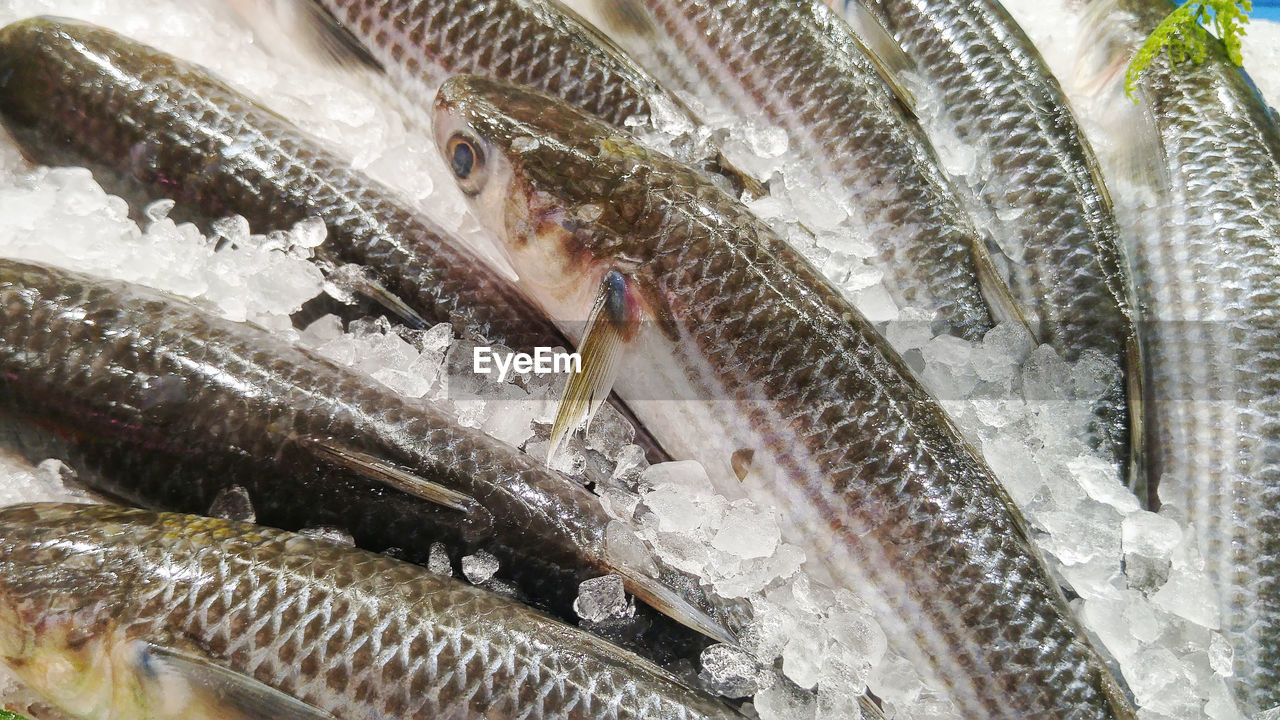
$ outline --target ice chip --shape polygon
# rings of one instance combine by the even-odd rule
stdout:
[[[239,215],[234,215],[213,221],[211,226],[215,233],[234,245],[244,246],[250,241],[250,226],[247,219]]]
[[[763,670],[751,655],[741,648],[725,644],[716,644],[705,648],[700,657],[701,671],[699,677],[711,692],[730,698],[744,697],[754,694],[760,686],[759,677]]]
[[[354,539],[351,534],[344,529],[332,526],[316,526],[302,529],[299,534],[319,540],[349,547],[354,547],[355,543]]]
[[[599,409],[589,426],[585,440],[586,447],[597,451],[610,460],[615,460],[618,456],[635,438],[635,429],[627,419],[611,404],[605,402]]]
[[[144,215],[150,223],[157,223],[166,219],[176,204],[175,200],[166,198],[157,200],[147,204],[143,211]]]
[[[1152,558],[1170,558],[1174,549],[1182,539],[1182,530],[1175,521],[1154,513],[1140,511],[1131,513],[1124,518],[1122,525],[1123,546],[1126,553],[1140,554]]]
[[[461,562],[463,574],[473,584],[480,585],[491,579],[499,568],[498,558],[487,552],[480,550],[476,554],[464,556]]]
[[[667,489],[684,497],[689,498],[708,497],[714,492],[705,469],[696,461],[674,461],[653,465],[643,472],[639,483],[644,487]]]
[[[327,228],[321,217],[312,217],[305,218],[294,225],[291,231],[289,239],[294,246],[311,249],[320,246],[327,237]]]
[[[766,557],[772,554],[780,541],[780,530],[772,517],[766,514],[760,514],[736,502],[724,516],[721,527],[712,540],[713,547],[733,555],[744,558],[753,558]]]
[[[613,520],[606,525],[606,557],[613,566],[635,571],[647,577],[658,577],[659,570],[650,551],[641,538],[625,523]]]
[[[446,548],[443,543],[435,542],[430,545],[427,569],[434,573],[449,576],[453,576],[453,569],[452,562]]]
[[[612,574],[586,580],[579,584],[579,593],[573,604],[574,612],[584,621],[594,623],[628,617],[635,612],[634,605],[628,603],[625,593],[623,580],[620,576]]]

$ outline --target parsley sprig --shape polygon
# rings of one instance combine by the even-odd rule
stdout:
[[[1162,51],[1168,51],[1174,65],[1189,62],[1201,64],[1207,57],[1208,28],[1212,27],[1216,36],[1224,43],[1229,59],[1237,65],[1242,65],[1241,44],[1252,7],[1252,0],[1187,0],[1159,24],[1134,55],[1126,71],[1125,92],[1132,98],[1141,75]]]

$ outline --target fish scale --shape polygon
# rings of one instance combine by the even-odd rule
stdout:
[[[243,215],[257,233],[286,228],[313,216],[325,220],[329,237],[315,251],[322,260],[361,264],[429,323],[452,322],[460,333],[471,331],[488,340],[521,349],[564,345],[561,334],[510,283],[476,260],[460,241],[425,220],[397,198],[395,192],[352,169],[350,161],[330,153],[283,118],[249,100],[201,68],[96,27],[73,21],[38,18],[13,24],[0,32],[0,67],[11,71],[0,85],[0,118],[29,156],[44,164],[89,166],[100,183],[132,200],[136,210],[158,195],[177,200],[172,217]]]
[[[726,497],[747,497],[785,517],[784,537],[804,549],[815,576],[858,593],[869,601],[892,644],[952,699],[963,716],[975,718],[1132,718],[1104,665],[1083,637],[997,480],[871,324],[772,230],[695,170],[641,147],[600,121],[531,91],[468,77],[447,82],[437,102],[437,138],[472,138],[489,159],[488,182],[475,204],[484,221],[505,237],[513,253],[563,254],[567,265],[560,275],[540,277],[534,297],[547,305],[616,266],[631,274],[655,326],[621,351],[631,357],[617,384],[623,398],[653,397],[645,372],[667,368],[693,385],[695,396],[675,398],[684,407],[715,403],[704,417],[730,438],[730,447],[715,446],[708,428],[675,428],[661,404],[631,403],[679,457],[700,460]],[[751,449],[757,468],[743,478],[724,472],[730,452]],[[555,218],[580,217],[583,204],[607,205],[594,221],[563,227]]]
[[[935,312],[942,328],[964,338],[977,339],[992,326],[992,317],[979,282],[975,256],[984,242],[961,207],[920,127],[904,113],[900,101],[855,43],[853,35],[833,13],[819,2],[781,0],[747,4],[721,0],[638,0],[632,4],[653,21],[660,39],[615,31],[612,38],[643,59],[657,43],[671,44],[678,59],[667,58],[648,68],[664,81],[676,85],[713,107],[725,108],[740,117],[759,118],[786,131],[791,141],[789,156],[803,160],[809,166],[799,174],[817,187],[829,183],[836,197],[870,233],[880,255],[876,264],[896,302]]]
[[[978,216],[989,215],[997,233],[1017,244],[1011,269],[1011,287],[1028,318],[1038,323],[1041,337],[1072,362],[1091,349],[1114,362],[1121,372],[1098,405],[1097,443],[1125,468],[1131,456],[1129,410],[1138,400],[1126,401],[1125,374],[1132,371],[1126,352],[1138,342],[1132,310],[1133,292],[1114,214],[1096,159],[1072,115],[1067,98],[1034,46],[1007,12],[994,0],[849,0],[870,9],[914,63],[913,69],[940,99],[939,111],[963,142],[976,147],[992,163],[991,175],[981,175],[970,199]]]
[[[728,719],[740,716],[635,656],[508,600],[412,565],[340,545],[252,525],[192,516],[95,506],[29,505],[0,509],[0,609],[15,610],[41,643],[42,621],[56,627],[67,604],[80,604],[86,634],[97,639],[113,631],[126,642],[139,641],[165,646],[193,643],[212,661],[318,708],[352,720],[517,717],[533,720]],[[60,583],[47,564],[77,558],[75,586]],[[61,699],[94,686],[44,688],[36,677],[37,689]],[[115,676],[103,681],[123,689],[132,668],[117,663]],[[15,661],[22,655],[10,646],[12,627],[0,631],[0,640]],[[99,714],[89,720],[126,720],[129,707],[119,706],[115,715]],[[55,646],[54,650],[74,656],[76,648]]]
[[[1211,39],[1204,64],[1172,66],[1162,53],[1144,74],[1137,93],[1148,124],[1135,123],[1128,143],[1151,150],[1158,168],[1116,166],[1150,196],[1143,206],[1136,208],[1129,238],[1139,293],[1151,321],[1144,324],[1153,390],[1151,457],[1161,503],[1185,511],[1198,552],[1213,583],[1223,633],[1234,649],[1234,671],[1229,680],[1245,713],[1257,713],[1280,704],[1280,354],[1276,342],[1280,313],[1280,131],[1275,116],[1246,76],[1229,62],[1222,44]],[[1117,66],[1174,7],[1170,2],[1119,0],[1092,4],[1090,21],[1099,24],[1095,49],[1105,54],[1108,68]],[[1142,134],[1150,131],[1157,141],[1153,148]],[[1124,107],[1133,107],[1131,99],[1115,98]]]
[[[398,547],[406,559],[426,562],[432,542],[445,542],[454,558],[483,549],[501,560],[501,577],[540,606],[570,618],[579,582],[614,571],[625,577],[628,590],[645,598],[646,586],[676,598],[704,598],[691,578],[638,557],[630,564],[610,555],[611,542],[639,541],[626,527],[612,521],[597,496],[517,450],[469,427],[428,401],[404,398],[361,374],[316,357],[265,330],[215,317],[175,298],[145,288],[7,260],[0,260],[0,444],[33,461],[56,456],[75,468],[82,482],[98,491],[145,507],[206,513],[222,491],[239,484],[249,494],[258,519],[286,528],[335,527],[348,531],[359,546],[380,551]],[[657,615],[639,633],[657,658],[665,659],[700,650],[707,642]],[[314,450],[319,441],[367,455],[370,459],[350,467]],[[466,504],[459,510],[423,491],[424,481],[462,494]],[[389,481],[371,461],[411,475],[408,485]],[[671,610],[668,599],[654,602],[678,617],[686,610]]]
[[[624,57],[597,43],[585,28],[559,6],[546,0],[487,0],[483,3],[453,2],[446,0],[312,0],[358,37],[372,55],[381,62],[396,89],[422,113],[442,79],[458,73],[485,74],[553,92],[620,126],[630,118],[650,119],[654,103],[675,104],[655,82]]]

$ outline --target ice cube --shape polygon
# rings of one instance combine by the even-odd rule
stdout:
[[[447,550],[443,543],[435,542],[430,547],[427,567],[429,571],[438,574],[449,576],[453,576],[453,570],[452,563]]]
[[[772,554],[780,541],[780,531],[772,515],[758,513],[741,503],[735,503],[724,516],[721,527],[714,537],[712,543],[713,547],[733,555],[744,558],[753,558],[766,557]]]
[[[716,644],[705,648],[700,657],[701,669],[700,678],[711,692],[727,697],[735,698],[753,695],[759,687],[759,676],[763,670],[751,655],[741,648],[725,644]]]
[[[699,462],[691,461],[673,461],[654,465],[645,470],[641,476],[640,483],[643,487],[667,489],[686,498],[708,497],[714,492],[706,471]]]
[[[478,585],[485,583],[492,578],[499,568],[498,558],[487,552],[480,550],[476,554],[464,556],[461,562],[463,574],[472,583]]]
[[[574,611],[583,621],[595,623],[628,617],[634,613],[634,605],[628,603],[625,593],[623,579],[617,575],[612,574],[586,580],[579,584],[579,593],[573,604]]]
[[[616,460],[619,455],[635,438],[635,429],[627,419],[611,404],[605,403],[599,409],[591,421],[585,440],[586,447],[597,451],[610,460]]]

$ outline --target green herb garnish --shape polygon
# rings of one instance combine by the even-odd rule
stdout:
[[[0,720],[28,720],[23,716],[14,712],[0,709]]]
[[[1230,60],[1237,65],[1242,65],[1241,41],[1245,33],[1244,25],[1249,21],[1248,13],[1252,11],[1252,0],[1187,0],[1162,21],[1138,49],[1128,67],[1125,79],[1125,91],[1132,99],[1139,78],[1161,52],[1167,50],[1174,65],[1189,62],[1199,64],[1207,58],[1208,26],[1212,27],[1225,46]]]

